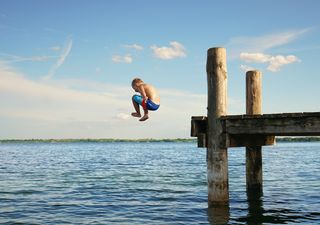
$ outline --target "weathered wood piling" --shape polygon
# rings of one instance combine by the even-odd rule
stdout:
[[[275,136],[316,136],[320,135],[320,112],[306,113],[262,114],[262,74],[258,71],[249,71],[246,75],[246,115],[237,115],[231,116],[227,115],[227,80],[226,49],[222,48],[209,48],[207,56],[207,67],[206,65],[208,88],[208,98],[207,117],[203,116],[193,116],[191,120],[191,136],[198,138],[198,147],[207,147],[207,168],[208,190],[208,206],[211,207],[224,205],[225,206],[229,204],[228,165],[228,147],[246,147],[246,176],[247,192],[254,192],[256,196],[261,196],[263,187],[262,164],[262,146],[275,144]]]
[[[262,146],[246,146],[246,181],[247,191],[254,191],[262,194]],[[246,115],[262,115],[262,73],[258,71],[248,71],[246,74]]]
[[[207,65],[206,65],[208,89],[208,105],[207,112],[208,118],[207,141],[207,168],[208,190],[208,200],[209,206],[214,205],[226,204],[229,200],[228,189],[228,165],[227,148],[220,145],[220,137],[223,131],[221,125],[218,120],[220,117],[226,115],[227,105],[227,78],[226,55],[226,49],[222,48],[212,48],[208,50],[207,57]]]

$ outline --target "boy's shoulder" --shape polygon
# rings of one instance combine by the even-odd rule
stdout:
[[[144,83],[140,85],[145,89],[155,89],[153,85],[147,83]]]
[[[141,84],[143,87],[150,87],[152,85],[145,83]]]

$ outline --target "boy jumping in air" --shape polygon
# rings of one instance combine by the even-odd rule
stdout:
[[[144,83],[140,78],[134,78],[132,82],[132,87],[135,91],[140,93],[140,95],[133,95],[132,100],[134,108],[136,112],[132,112],[134,113],[130,114],[134,117],[140,117],[139,121],[144,121],[148,119],[149,118],[148,111],[150,110],[154,111],[158,109],[160,105],[160,97],[157,92],[155,88],[152,85]],[[144,111],[144,115],[141,117],[140,109],[139,105],[141,105]]]

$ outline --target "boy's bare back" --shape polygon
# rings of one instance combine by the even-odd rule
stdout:
[[[140,85],[143,86],[144,89],[147,97],[155,103],[158,104],[160,104],[160,97],[157,91],[153,86],[149,84],[144,83]]]

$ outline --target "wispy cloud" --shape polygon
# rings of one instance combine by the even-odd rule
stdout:
[[[142,51],[144,49],[143,46],[137,44],[134,44],[130,45],[123,45],[123,47],[131,49],[134,49],[138,51]]]
[[[172,41],[171,43],[170,41],[170,47],[165,46],[161,47],[159,47],[155,45],[151,46],[151,48],[155,57],[166,60],[177,58],[185,57],[186,56],[185,47],[180,43],[176,41]]]
[[[53,46],[49,48],[50,50],[56,52],[61,50],[61,47],[59,46]]]
[[[269,64],[267,68],[269,71],[274,72],[279,71],[282,66],[296,62],[300,62],[300,61],[296,56],[292,55],[285,56],[281,55],[276,55],[274,56],[261,53],[246,53],[246,52],[240,54],[240,59],[246,62],[251,63],[267,63]],[[243,64],[241,69],[247,69]]]
[[[124,95],[129,95],[131,89],[127,88],[127,92],[122,89],[118,90],[117,87],[110,87],[105,85],[97,91],[91,90],[81,90],[75,86],[80,85],[84,85],[89,82],[84,82],[78,85],[76,81],[68,82],[69,81],[46,80],[32,80],[27,78],[22,74],[16,72],[8,66],[4,64],[0,64],[0,97],[7,111],[11,109],[10,113],[6,116],[14,115],[19,115],[17,114],[13,112],[21,112],[20,115],[25,117],[24,112],[26,111],[31,113],[27,114],[34,119],[41,118],[49,121],[60,121],[77,120],[81,121],[86,120],[99,120],[104,121],[108,116],[111,117],[116,114],[116,113],[109,109],[111,104],[115,109],[122,108],[127,99],[121,96]],[[106,90],[110,90],[111,93],[103,92],[99,90]],[[119,93],[115,95],[112,95],[114,91],[116,93]],[[7,98],[3,96],[8,96]]]
[[[43,78],[45,79],[49,79],[53,77],[58,69],[61,67],[70,53],[72,48],[73,41],[72,40],[69,36],[66,42],[65,46],[62,50],[60,55],[57,61],[56,62],[49,71],[47,75]]]
[[[274,54],[270,54],[270,52],[275,51],[278,47],[282,46],[287,45],[311,31],[314,29],[312,28],[306,28],[304,29],[294,30],[288,31],[269,34],[263,36],[253,37],[239,37],[233,38],[227,43],[226,47],[230,49],[229,59],[239,59],[247,63],[252,63],[267,64],[267,70],[274,72],[279,71],[282,66],[300,61],[298,57],[293,55]],[[255,68],[251,65],[241,65],[240,69],[246,71]]]
[[[117,119],[124,120],[129,120],[130,119],[130,115],[126,113],[118,113],[116,116]]]
[[[189,137],[189,129],[190,115],[204,115],[206,111],[206,94],[200,95],[179,90],[171,90],[159,89],[162,101],[159,111],[150,113],[150,119],[144,123],[139,122],[136,118],[131,117],[130,113],[134,111],[130,97],[135,93],[130,86],[118,86],[107,83],[103,83],[85,80],[59,80],[55,79],[45,80],[30,80],[24,74],[20,74],[11,69],[0,64],[0,98],[2,106],[0,113],[0,121],[2,128],[0,132],[0,138],[100,138],[148,138]],[[171,118],[172,123],[167,124],[167,118]]]
[[[236,37],[231,39],[225,46],[231,51],[231,57],[238,57],[241,52],[263,52],[267,50],[287,44],[301,37],[314,29],[312,28],[305,28],[307,29],[293,30],[284,32],[274,33],[256,37]]]
[[[246,62],[263,63],[269,62],[271,57],[272,56],[261,53],[248,53],[244,52],[246,53],[241,53],[240,55],[240,59],[244,60]]]
[[[256,70],[256,68],[246,65],[240,65],[240,69],[245,72],[249,71]]]
[[[119,55],[113,55],[112,57],[112,61],[116,63],[124,63],[129,64],[133,62],[133,59],[131,55],[129,54],[127,54],[123,56]]]
[[[9,54],[1,53],[0,56],[4,62],[9,63],[13,63],[29,61],[34,62],[42,62],[47,61],[53,58],[57,58],[54,56],[44,56],[46,55],[40,56],[34,56],[26,57],[20,56]]]

